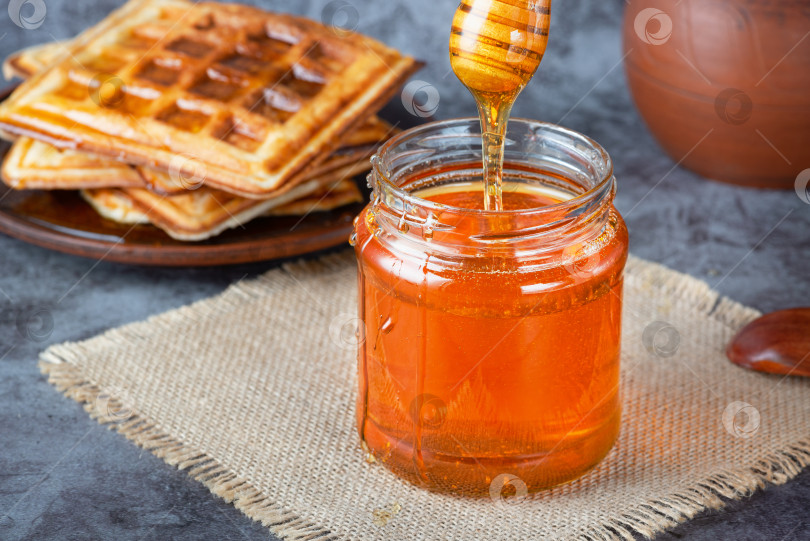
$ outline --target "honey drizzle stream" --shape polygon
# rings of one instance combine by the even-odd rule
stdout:
[[[502,176],[506,129],[512,106],[512,102],[488,100],[476,96],[482,127],[482,146],[484,178],[485,185],[484,194],[484,210],[503,210],[503,200],[502,189],[503,183]]]
[[[455,74],[473,95],[477,103],[481,121],[484,180],[484,210],[503,210],[502,191],[502,175],[506,128],[514,101],[535,73],[544,54],[548,38],[551,0],[463,0],[454,16],[449,45],[451,66]]]

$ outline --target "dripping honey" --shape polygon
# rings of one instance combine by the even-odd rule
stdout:
[[[357,223],[355,247],[360,261],[360,316],[363,322],[359,359],[358,428],[366,448],[375,460],[416,484],[439,490],[465,494],[488,493],[501,474],[515,475],[531,492],[576,478],[596,464],[610,450],[619,429],[619,348],[622,272],[626,256],[626,229],[616,212],[608,209],[602,230],[588,242],[592,249],[578,262],[567,245],[545,253],[539,262],[508,248],[498,252],[481,252],[472,239],[482,231],[509,233],[522,213],[563,202],[565,198],[557,192],[504,183],[503,213],[482,221],[476,213],[483,205],[482,183],[473,181],[416,190],[412,193],[423,200],[473,212],[436,213],[432,231],[388,231],[374,210],[364,212]],[[451,242],[469,238],[468,245],[454,245],[461,258],[431,254],[431,247]],[[425,243],[424,255],[404,247],[404,235]]]
[[[548,38],[550,0],[462,0],[453,20],[449,46],[451,67],[461,82],[469,89],[476,101],[481,121],[484,180],[483,209],[499,210],[503,209],[502,190],[502,167],[506,129],[511,110],[518,95],[531,79],[543,58]]]

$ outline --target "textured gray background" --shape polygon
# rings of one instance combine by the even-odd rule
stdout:
[[[200,484],[89,419],[77,404],[63,397],[44,381],[36,366],[37,355],[47,344],[90,337],[102,331],[217,293],[233,281],[266,271],[272,264],[206,269],[148,269],[88,260],[46,251],[0,235],[0,506],[0,539],[267,539],[267,531],[212,495]],[[623,1],[557,0],[548,52],[538,75],[520,99],[514,114],[556,122],[581,131],[603,143],[615,159],[619,188],[617,205],[629,224],[632,252],[708,281],[726,295],[764,311],[810,304],[810,209],[792,192],[764,192],[709,182],[674,166],[652,139],[633,108],[622,71],[619,32]],[[340,17],[356,15],[358,28],[430,63],[417,77],[436,86],[441,97],[436,116],[440,118],[473,114],[473,101],[450,72],[446,51],[449,24],[456,4],[453,0],[374,1],[352,0]],[[810,540],[810,472],[782,487],[772,487],[720,512],[706,513],[658,539]],[[4,56],[21,46],[68,37],[100,19],[119,2],[112,0],[45,0],[48,12],[41,28],[21,30],[0,10],[0,53]],[[321,19],[326,0],[258,1],[254,3]],[[19,329],[42,307],[53,315],[53,328],[42,341],[24,338]]]

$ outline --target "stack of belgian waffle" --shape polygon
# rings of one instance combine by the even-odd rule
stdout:
[[[357,201],[361,197],[351,177],[368,169],[368,158],[377,144],[391,135],[392,127],[374,115],[418,66],[415,61],[363,35],[341,32],[307,19],[232,4],[192,3],[185,0],[133,0],[69,43],[54,43],[21,51],[5,61],[4,72],[28,79],[0,106],[0,135],[15,142],[2,167],[3,181],[14,189],[77,190],[103,217],[125,223],[150,222],[174,238],[191,241],[202,240],[261,215],[307,213]]]

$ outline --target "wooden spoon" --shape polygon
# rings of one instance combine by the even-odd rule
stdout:
[[[731,362],[746,368],[767,373],[810,377],[810,308],[795,308],[767,314],[756,319],[743,328],[732,340],[726,349],[726,353]]]

